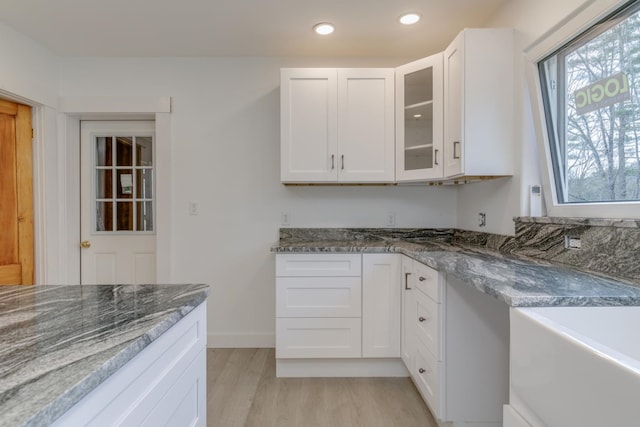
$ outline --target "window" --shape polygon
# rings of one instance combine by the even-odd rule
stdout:
[[[543,104],[548,158],[556,204],[561,205],[588,203],[635,202],[640,199],[640,2],[636,0],[627,4],[560,48],[552,54],[536,62]]]

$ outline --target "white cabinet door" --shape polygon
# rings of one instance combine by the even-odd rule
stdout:
[[[337,180],[337,75],[335,69],[281,69],[281,182],[329,182]]]
[[[464,59],[463,54],[463,33],[461,33],[450,45],[444,52],[444,131],[444,176],[448,177],[458,175],[464,173],[463,164],[461,163],[463,135],[464,130],[462,124],[464,120],[463,99],[464,82],[462,77]]]
[[[395,157],[394,112],[395,94],[393,69],[281,69],[281,181],[286,183],[307,182],[393,182],[395,177]]]
[[[286,317],[361,317],[361,277],[277,277],[276,282],[276,314],[277,318]]]
[[[401,289],[400,283],[401,261],[401,255],[395,254],[363,254],[363,278],[362,283],[363,303],[362,320],[363,342],[363,357],[400,357]]]
[[[411,309],[414,319],[416,331],[416,337],[425,344],[426,348],[435,356],[436,360],[442,360],[440,342],[441,338],[440,317],[440,304],[435,303],[431,298],[417,291],[413,306]]]
[[[413,271],[414,260],[403,255],[402,260],[402,313],[401,336],[401,358],[410,373],[413,369],[413,360],[415,349],[415,318],[411,309],[414,305],[415,297],[415,275]]]
[[[415,350],[414,367],[412,374],[416,385],[435,417],[440,421],[443,416],[443,411],[442,407],[444,398],[441,385],[441,365],[422,342],[418,341]]]
[[[443,54],[441,53],[396,68],[396,181],[415,181],[442,178],[443,174]]]
[[[441,300],[442,289],[440,275],[438,271],[424,264],[415,261],[414,266],[415,278],[416,282],[415,287],[420,291],[431,298],[438,304]]]
[[[507,176],[513,174],[514,120],[514,58],[513,29],[467,29],[460,33],[444,52],[444,148],[445,154],[444,177],[467,176]]]
[[[375,68],[377,69],[338,69],[338,176],[340,182],[393,182],[395,177],[394,170],[394,101],[394,69]]]
[[[361,358],[361,318],[276,318],[276,358]]]
[[[278,254],[276,257],[276,277],[361,277],[361,254],[303,253],[294,253],[292,254]]]

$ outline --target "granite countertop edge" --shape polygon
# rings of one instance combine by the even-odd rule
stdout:
[[[146,332],[132,341],[115,355],[107,360],[100,366],[91,372],[79,382],[59,395],[56,399],[44,407],[23,424],[23,427],[49,425],[74,406],[137,355],[206,300],[210,289],[207,287],[194,294],[192,299],[171,310],[160,322],[154,325]]]
[[[294,253],[399,253],[407,256],[430,267],[454,276],[464,283],[513,307],[549,307],[588,306],[592,307],[605,306],[640,306],[640,286],[612,278],[602,277],[592,273],[545,261],[507,255],[488,249],[439,241],[429,241],[415,242],[399,240],[381,240],[379,241],[350,241],[338,242],[334,241],[280,242],[272,246],[271,251],[279,254]],[[521,267],[529,277],[516,277],[516,281],[510,285],[507,280],[492,278],[465,268],[474,263],[481,266],[480,270],[486,267],[500,269]],[[561,282],[566,279],[573,285],[581,280],[587,283],[584,294],[580,294],[580,289],[569,292],[555,292],[554,281]],[[531,284],[535,291],[529,291],[526,287],[520,286],[518,280]],[[550,273],[556,274],[550,281]],[[515,274],[510,269],[507,273]]]

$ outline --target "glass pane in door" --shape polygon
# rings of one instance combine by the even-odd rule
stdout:
[[[405,170],[428,169],[434,167],[433,148],[433,72],[431,67],[405,75],[405,146]]]
[[[117,231],[135,231],[134,222],[134,204],[131,202],[116,202],[117,209],[116,214],[116,226]]]
[[[152,137],[136,137],[136,166],[152,166],[153,162]]]
[[[117,141],[116,148],[116,164],[119,166],[133,166],[133,137],[117,137],[116,140]]]
[[[101,136],[95,138],[94,192],[93,196],[96,208],[95,217],[95,231],[102,232],[116,231],[121,232],[148,232],[153,231],[154,221],[154,200],[153,139],[149,136]]]
[[[96,231],[113,231],[113,202],[108,202],[100,201],[96,203]]]
[[[106,136],[104,137],[97,137],[96,144],[96,166],[112,166],[112,136]]]
[[[136,196],[139,199],[151,199],[153,195],[153,170],[146,168],[144,169],[137,169],[136,174],[137,189]]]
[[[148,201],[143,202],[137,202],[137,222],[137,231],[153,231],[153,217],[152,202]]]
[[[96,172],[96,199],[109,199],[113,198],[112,171],[111,169],[97,169]]]

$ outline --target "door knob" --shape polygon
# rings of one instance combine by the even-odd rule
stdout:
[[[90,241],[82,241],[80,244],[81,248],[90,248],[91,246],[91,245]]]

